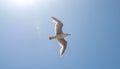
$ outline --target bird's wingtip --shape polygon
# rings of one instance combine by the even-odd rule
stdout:
[[[60,56],[61,58],[63,54],[60,54]]]
[[[51,19],[57,19],[53,16],[51,16]]]

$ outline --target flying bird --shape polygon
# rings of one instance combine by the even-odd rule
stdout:
[[[50,37],[49,36],[49,40],[57,39],[58,42],[61,48],[60,51],[60,56],[62,56],[63,55],[65,51],[67,46],[67,42],[64,38],[68,36],[69,35],[71,34],[65,33],[67,34],[63,33],[62,29],[63,25],[63,23],[61,21],[54,17],[51,17],[52,20],[55,24],[55,35]]]

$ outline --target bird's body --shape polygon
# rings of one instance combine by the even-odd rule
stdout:
[[[63,39],[68,36],[65,34],[58,34],[49,38],[50,40],[55,39]]]
[[[57,39],[60,46],[61,47],[60,52],[60,56],[62,56],[65,51],[67,46],[67,42],[64,38],[68,36],[69,35],[71,34],[64,34],[62,30],[63,23],[61,23],[61,21],[54,17],[52,17],[52,20],[55,24],[55,36],[49,37],[50,40],[55,39]]]

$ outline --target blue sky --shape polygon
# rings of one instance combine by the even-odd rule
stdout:
[[[120,1],[118,0],[42,0],[34,0],[35,2],[34,3],[29,1],[24,1],[20,3],[20,1],[8,0],[1,0],[0,3],[0,69],[120,69]],[[68,45],[65,53],[61,58],[59,55],[59,50],[60,48],[56,40],[51,41],[47,38],[50,38],[48,37],[54,35],[54,24],[50,19],[51,16],[54,16],[61,20],[64,24],[63,30],[65,33],[69,33],[72,35],[66,38],[67,42],[68,40]]]

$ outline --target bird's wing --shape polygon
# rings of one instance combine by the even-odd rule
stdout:
[[[59,34],[63,33],[62,29],[63,23],[61,23],[61,21],[54,17],[51,17],[53,22],[55,23],[55,34]]]
[[[67,41],[64,39],[58,39],[58,42],[61,47],[60,51],[60,55],[61,57],[64,53],[66,49],[67,45]]]

